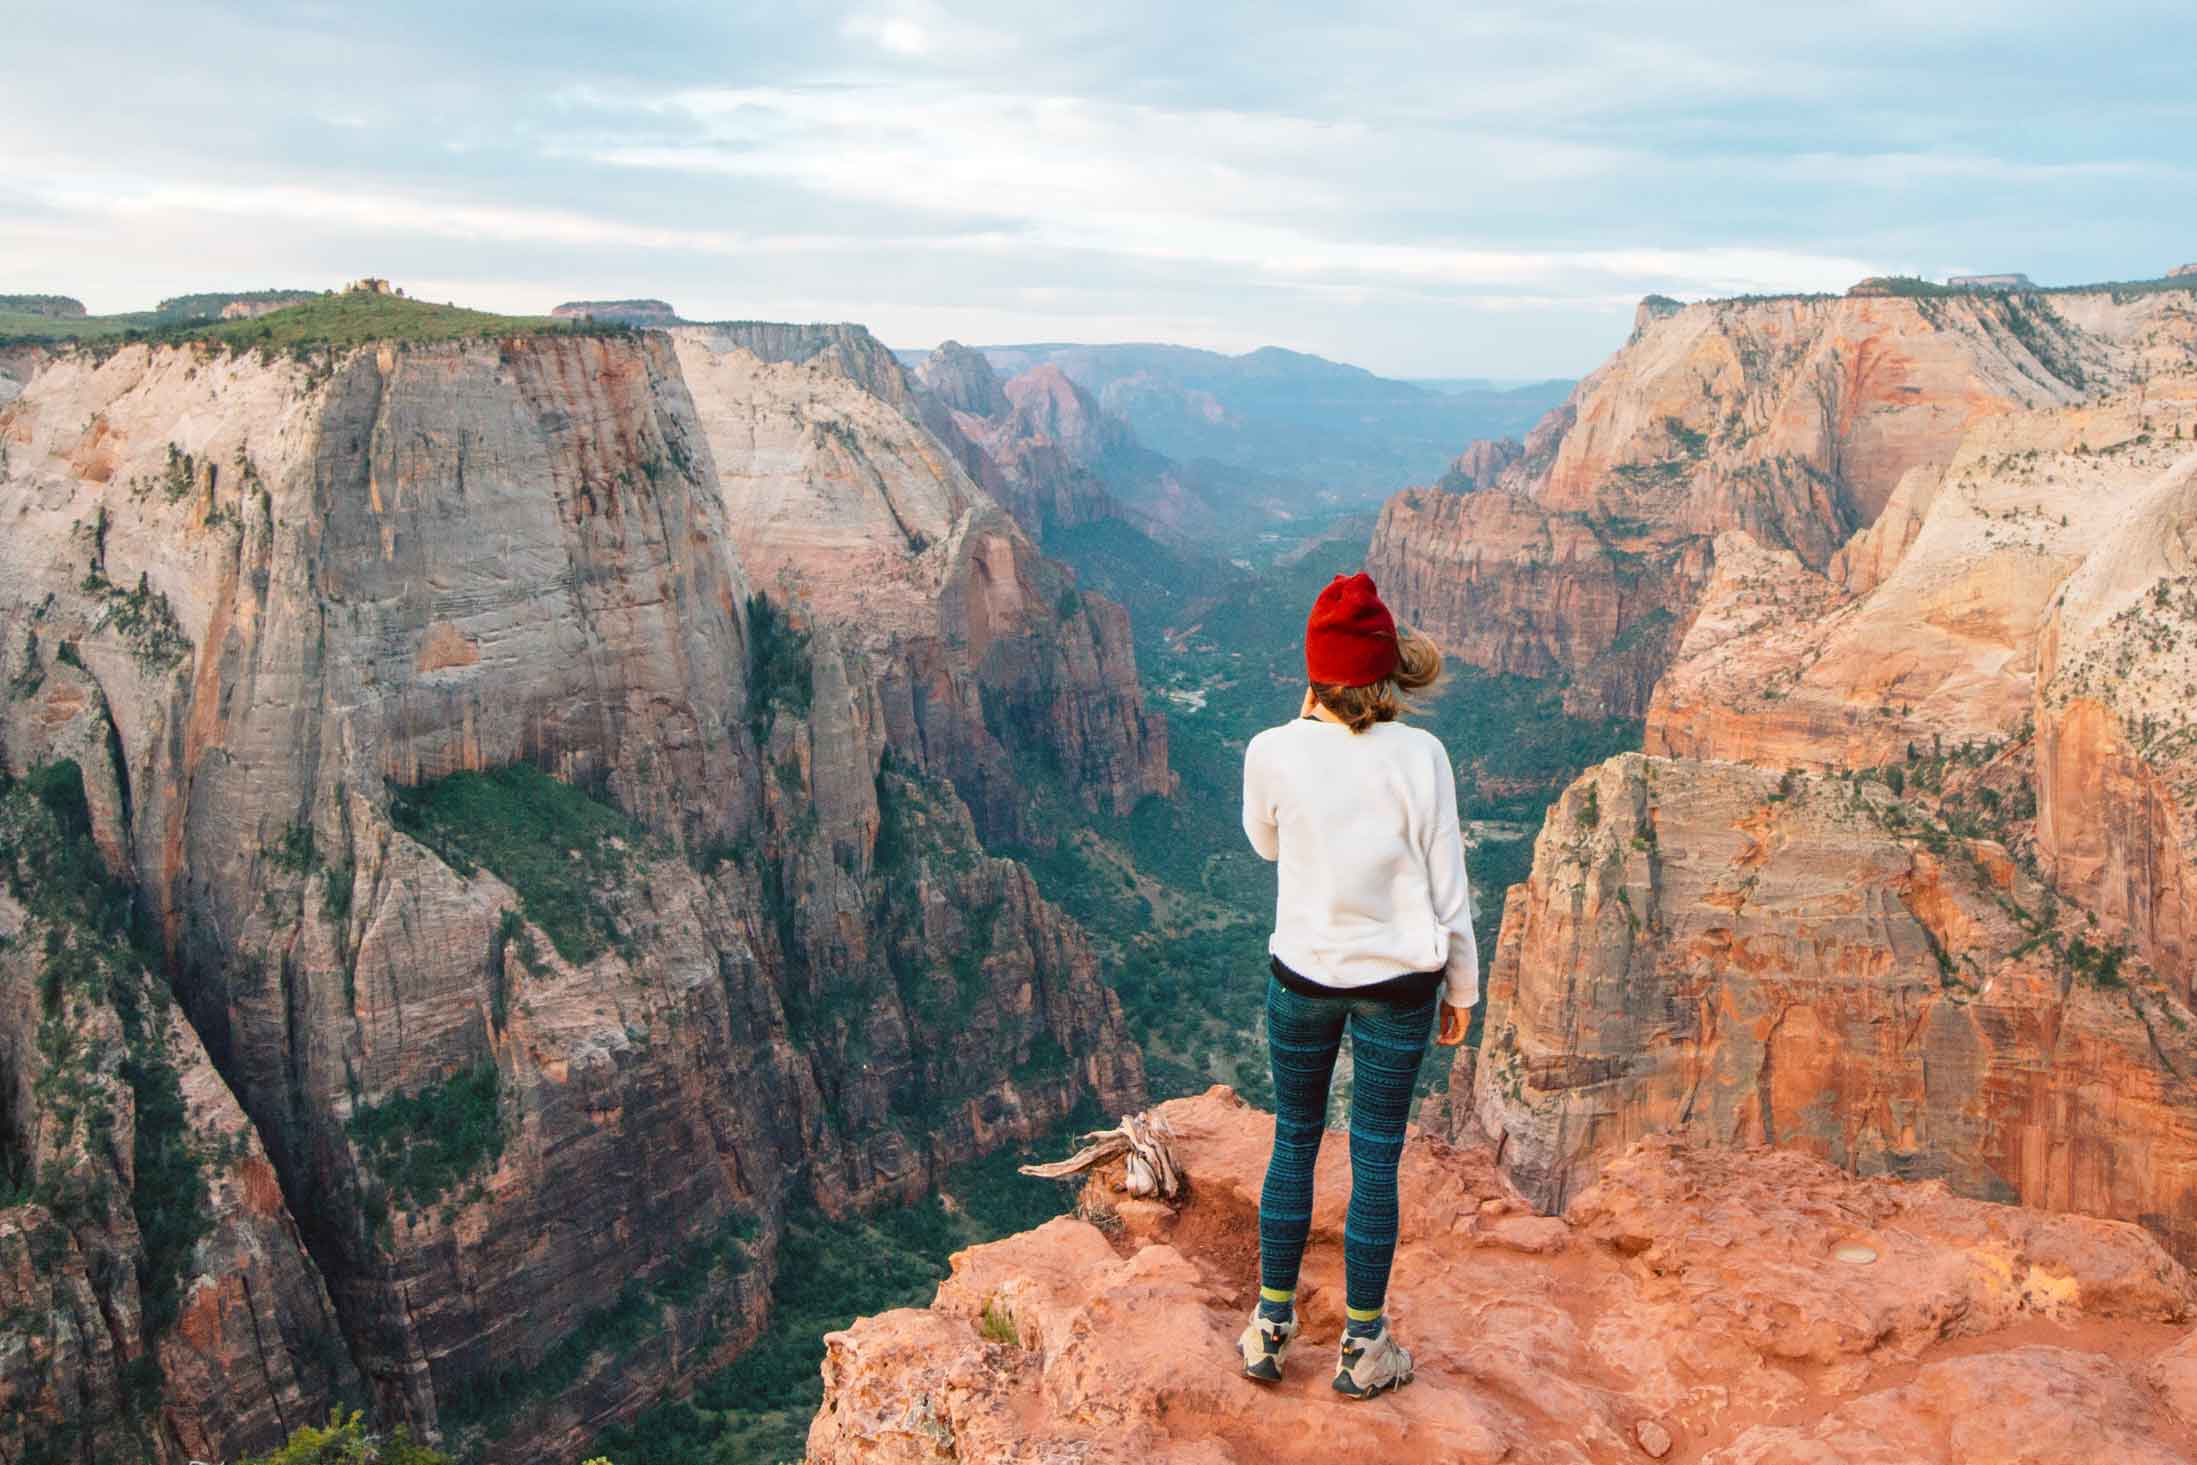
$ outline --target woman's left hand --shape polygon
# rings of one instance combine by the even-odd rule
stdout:
[[[1440,1020],[1436,1041],[1440,1046],[1454,1047],[1462,1044],[1467,1034],[1469,1023],[1469,1010],[1442,1003],[1439,1010]]]

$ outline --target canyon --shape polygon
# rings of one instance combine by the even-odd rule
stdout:
[[[1056,1126],[1080,1103],[1119,1111],[1142,1102],[1142,1067],[1083,935],[985,835],[1037,834],[1017,777],[1036,769],[1066,807],[1121,808],[1171,787],[1163,722],[1143,709],[1123,614],[1048,560],[923,422],[917,386],[860,328],[559,329],[434,340],[437,308],[384,296],[389,336],[365,347],[248,354],[208,341],[20,352],[0,420],[6,590],[0,624],[12,892],[0,912],[10,1004],[0,1026],[9,1205],[0,1211],[7,1458],[178,1461],[263,1450],[345,1398],[495,1461],[572,1456],[597,1430],[734,1355],[763,1327],[780,1225],[796,1202],[839,1213],[927,1193],[944,1165]],[[197,1235],[149,1236],[139,1223],[182,1210],[207,1219]],[[55,867],[85,868],[76,905],[41,895]],[[137,944],[114,947],[113,909],[138,913]],[[54,1121],[56,1085],[95,1089]]]
[[[1094,1177],[1068,1219],[962,1254],[929,1306],[872,1316],[831,1337],[812,1460],[1311,1459],[1343,1450],[1566,1462],[1668,1458],[1727,1464],[2192,1459],[2190,1264],[2197,1249],[2197,1020],[2190,962],[2197,851],[2197,291],[2160,288],[1956,293],[1888,287],[1847,297],[1642,304],[1631,341],[1522,441],[1471,444],[1438,484],[1392,497],[1375,532],[1369,567],[1397,606],[1475,670],[1560,690],[1573,715],[1640,717],[1640,746],[1586,769],[1549,807],[1490,947],[1482,1030],[1421,1109],[1406,1160],[1394,1314],[1422,1360],[1419,1380],[1382,1407],[1335,1406],[1316,1363],[1268,1394],[1236,1379],[1230,1344],[1254,1293],[1257,1202],[1272,1120],[1222,1091],[1162,1105],[1190,1191],[1178,1204],[1122,1197],[1116,1174]],[[1328,1145],[1302,1304],[1316,1353],[1338,1334],[1343,1161]],[[2131,1256],[2149,1302],[2097,1269],[2106,1252]]]
[[[1316,518],[1296,560],[1129,615],[1049,552],[1099,533],[1162,566],[1304,512],[1290,485],[1162,455],[1123,404],[1167,419],[1216,365],[1117,348],[941,348],[904,360],[858,326],[609,319],[626,301],[513,324],[384,295],[366,341],[254,349],[237,338],[0,348],[0,991],[0,1459],[178,1462],[260,1451],[344,1401],[486,1460],[578,1459],[604,1429],[687,1391],[764,1338],[798,1226],[931,1200],[951,1166],[1165,1094],[1192,1190],[1179,1205],[1124,1198],[1101,1173],[1066,1217],[959,1254],[933,1300],[830,1335],[811,1460],[1294,1459],[1344,1446],[1472,1459],[1799,1462],[2193,1458],[2197,1081],[2197,290],[1915,292],[1897,283],[1852,296],[1642,303],[1627,344],[1528,431],[1465,443],[1436,481],[1385,501],[1365,561],[1398,611],[1446,645],[1465,688],[1563,724],[1527,779],[1454,742],[1479,797],[1548,805],[1490,934],[1483,1025],[1422,1104],[1407,1161],[1397,1311],[1425,1369],[1393,1402],[1337,1413],[1316,1364],[1270,1395],[1232,1377],[1270,1120],[1200,1074],[1257,1086],[1206,1021],[1257,1026],[1226,993],[1186,1023],[1153,1016],[1162,978],[1205,980],[1241,924],[1242,877],[1180,806],[1226,783],[1230,731],[1292,677],[1258,597],[1357,550]],[[1342,1146],[1325,1155],[1305,1304],[1316,1356],[1337,1332]],[[1227,370],[1377,398],[1386,388],[1255,354]],[[1149,684],[1211,745],[1172,744]],[[1491,734],[1451,697],[1428,716]]]

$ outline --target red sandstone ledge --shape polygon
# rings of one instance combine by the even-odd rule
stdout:
[[[1643,1140],[1560,1218],[1533,1216],[1498,1177],[1490,1150],[1413,1135],[1403,1167],[1404,1242],[1397,1259],[1392,1316],[1419,1359],[1419,1380],[1398,1394],[1359,1405],[1328,1388],[1341,1311],[1341,1228],[1349,1175],[1342,1136],[1326,1146],[1301,1302],[1308,1325],[1281,1385],[1266,1390],[1236,1375],[1232,1343],[1255,1294],[1256,1202],[1273,1120],[1221,1088],[1164,1105],[1192,1191],[1179,1209],[1114,1193],[1111,1172],[1093,1176],[1078,1217],[958,1254],[932,1306],[869,1317],[827,1339],[826,1398],[809,1437],[813,1465],[927,1461],[1008,1462],[1503,1461],[1555,1465],[1658,1459],[1716,1465],[2165,1464],[2197,1458],[2197,1282],[2138,1226],[1960,1199],[1940,1184],[1855,1179],[1801,1154]]]

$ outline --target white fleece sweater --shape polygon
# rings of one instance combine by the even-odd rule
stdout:
[[[1441,741],[1423,730],[1390,721],[1356,735],[1339,723],[1302,718],[1257,734],[1245,753],[1244,829],[1260,856],[1279,865],[1277,915],[1269,952],[1306,979],[1345,990],[1417,971],[1444,970],[1441,1001],[1468,1008],[1479,999],[1479,967],[1452,766]]]

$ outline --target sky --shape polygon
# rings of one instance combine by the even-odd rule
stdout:
[[[636,4],[11,2],[0,133],[0,292],[63,292],[108,312],[198,290],[330,285],[379,273],[421,297],[524,313],[572,298],[659,296],[693,319],[860,320],[891,344],[1168,341],[1234,352],[1278,344],[1405,376],[1573,377],[1622,344],[1639,297],[1841,290],[1866,274],[2024,270],[2043,284],[2152,277],[2197,257],[2197,108],[2186,3],[1585,4],[1077,3]]]

